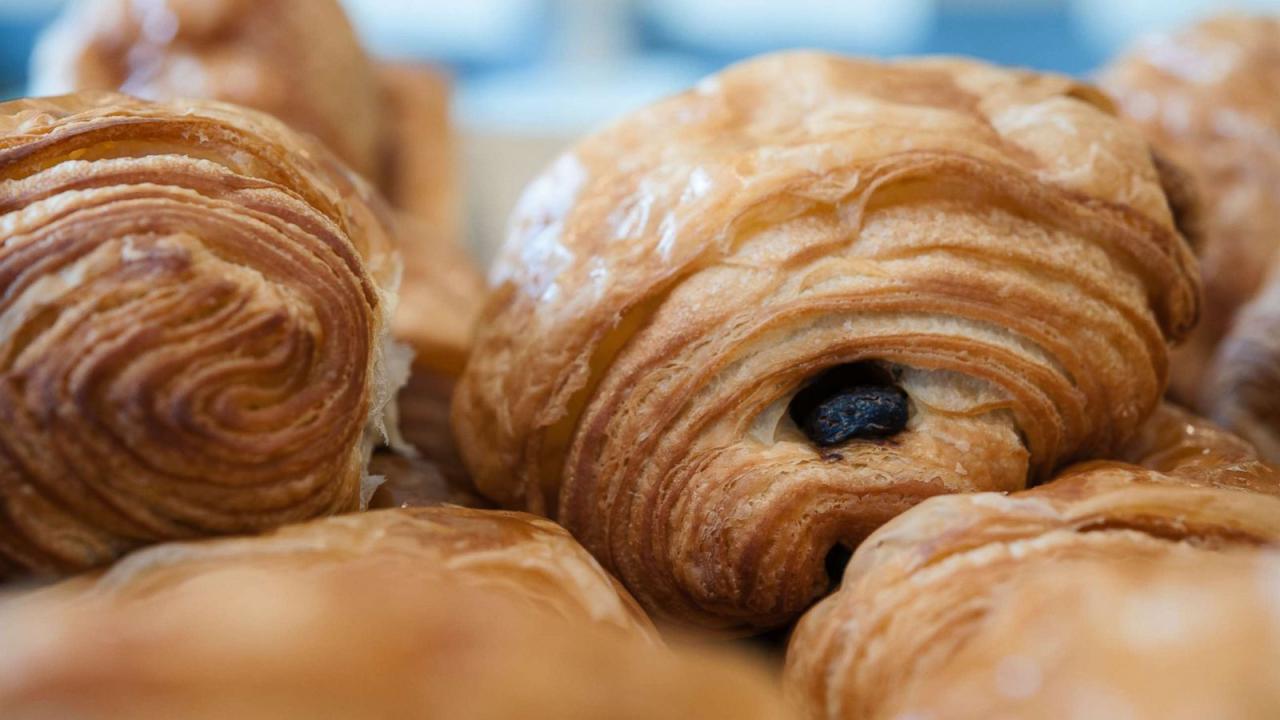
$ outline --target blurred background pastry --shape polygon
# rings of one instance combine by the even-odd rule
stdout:
[[[1138,123],[1162,152],[1187,169],[1204,201],[1200,253],[1205,286],[1205,304],[1202,320],[1185,347],[1174,353],[1170,395],[1251,439],[1272,461],[1280,461],[1280,303],[1280,101],[1280,18],[1229,14],[1168,33],[1146,37],[1102,72],[1102,85],[1118,99],[1126,115]]]
[[[44,36],[32,56],[31,95],[58,95],[83,89],[118,90],[144,99],[205,98],[221,100],[268,112],[297,129],[317,136],[353,169],[376,181],[380,170],[384,116],[373,63],[368,59],[337,0],[270,1],[234,0],[163,0],[159,2],[135,2],[131,0],[80,0],[72,4]]]
[[[133,547],[163,540],[262,531],[285,523],[360,507],[372,489],[366,470],[372,448],[387,436],[390,403],[407,372],[390,337],[401,263],[391,238],[390,212],[369,188],[317,143],[263,114],[215,102],[150,103],[110,94],[87,94],[0,104],[0,223],[5,229],[0,265],[5,290],[0,301],[0,575],[70,572],[105,563]]]

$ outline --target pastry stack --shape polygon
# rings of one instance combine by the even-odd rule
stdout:
[[[1271,464],[1280,432],[1280,296],[1262,258],[1277,257],[1280,162],[1280,24],[1268,18],[1223,17],[1139,47],[1104,72],[1101,85],[962,59],[871,61],[811,52],[780,53],[743,62],[580,141],[528,187],[485,289],[461,244],[444,83],[433,71],[370,61],[334,0],[87,2],[76,4],[42,42],[33,66],[42,96],[0,105],[0,573],[0,717],[9,718],[1018,718],[1272,718],[1280,715],[1280,470]],[[784,656],[742,638],[790,636]],[[1237,257],[1250,257],[1248,283],[1237,282]],[[1188,105],[1217,116],[1173,120]]]

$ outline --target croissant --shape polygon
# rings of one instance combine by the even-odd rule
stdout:
[[[1280,18],[1231,15],[1207,20],[1177,32],[1149,37],[1106,68],[1101,77],[1102,86],[1115,96],[1125,114],[1142,128],[1160,150],[1186,169],[1203,199],[1204,213],[1199,220],[1205,296],[1203,321],[1172,357],[1170,394],[1251,440],[1273,462],[1280,459],[1280,349],[1273,338],[1280,336],[1280,318],[1276,310],[1280,285],[1280,102]]]
[[[887,524],[860,545],[847,567],[841,588],[809,611],[799,623],[787,650],[787,690],[812,718],[908,718],[917,698],[928,697],[939,677],[992,671],[995,665],[969,666],[970,653],[999,652],[997,642],[1018,632],[1003,625],[1030,612],[1020,593],[1035,593],[1037,572],[1054,572],[1073,588],[1089,586],[1089,574],[1075,575],[1073,563],[1129,563],[1133,566],[1175,561],[1200,568],[1213,568],[1227,551],[1245,551],[1280,540],[1280,472],[1239,482],[1230,473],[1196,473],[1197,460],[1188,455],[1185,462],[1170,462],[1170,475],[1118,462],[1089,462],[1045,485],[1007,496],[989,493],[931,499]],[[1068,652],[1081,660],[1112,650],[1108,640],[1090,643],[1109,633],[1084,616],[1076,626],[1070,599],[1062,616],[1057,603],[1041,600],[1035,608],[1059,624],[1058,636],[1081,644]],[[1138,692],[1161,679],[1139,664],[1127,676],[1096,675],[1097,682],[1125,683],[1124,692]],[[1152,653],[1181,656],[1168,662],[1202,664],[1205,658],[1166,648]],[[1041,650],[1035,630],[1028,630],[1025,647],[1033,663]],[[1047,717],[1073,717],[1071,705],[1044,708]],[[1069,673],[1062,681],[1066,692],[1071,690]],[[974,717],[1001,717],[994,711]],[[1100,710],[1089,717],[1109,716]],[[1019,648],[1006,646],[1015,657]]]
[[[898,717],[958,720],[1000,718],[1127,718],[1131,720],[1214,718],[1222,720],[1267,720],[1280,716],[1280,688],[1275,681],[1275,669],[1280,661],[1280,620],[1275,603],[1280,575],[1280,557],[1273,553],[1226,554],[1209,563],[1191,554],[1152,560],[1098,560],[1041,568],[1018,577],[996,594],[980,630],[900,706]]]
[[[363,512],[289,527],[264,537],[159,546],[138,552],[95,580],[76,579],[11,600],[0,611],[7,671],[0,675],[0,714],[9,719],[68,717],[92,719],[297,718],[625,718],[784,717],[776,687],[761,666],[725,652],[672,653],[655,641],[651,626],[621,589],[567,533],[546,521],[522,514],[436,508]]]
[[[102,564],[139,545],[170,539],[249,532],[358,507],[369,451],[384,435],[384,414],[396,390],[390,323],[400,262],[389,237],[388,212],[364,183],[346,172],[330,154],[266,116],[211,102],[152,104],[107,93],[0,104],[0,409],[0,577],[28,572],[66,573]]]
[[[398,212],[396,238],[404,259],[403,295],[392,325],[395,336],[415,351],[411,379],[400,395],[399,428],[422,457],[382,462],[388,473],[375,502],[388,506],[439,494],[440,487],[424,478],[423,473],[444,475],[447,495],[469,497],[468,480],[453,443],[447,417],[452,389],[469,349],[471,323],[483,300],[484,281],[458,240],[463,236],[449,110],[449,84],[441,74],[417,65],[375,63],[366,54],[337,0],[163,0],[143,4],[126,0],[83,0],[71,6],[41,39],[33,56],[32,87],[39,95],[89,89],[119,89],[148,98],[203,97],[232,102],[272,113],[297,129],[314,134],[377,186]]]
[[[775,626],[791,620],[829,586],[823,560],[834,547],[855,545],[880,524],[931,494],[1017,489],[1068,460],[1112,453],[1154,408],[1165,383],[1167,342],[1183,335],[1196,317],[1198,288],[1192,252],[1174,227],[1157,169],[1141,136],[1117,120],[1100,93],[1063,77],[1008,70],[956,59],[879,63],[811,53],[786,53],[745,62],[584,140],[531,185],[519,204],[453,410],[456,437],[480,492],[505,505],[559,518],[659,619],[726,630]]]

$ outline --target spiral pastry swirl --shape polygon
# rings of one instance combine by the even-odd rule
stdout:
[[[1113,116],[1105,97],[1068,79],[945,59],[882,64],[805,52],[754,59],[707,80],[694,90],[638,112],[576,146],[529,188],[517,209],[472,356],[454,401],[455,431],[480,490],[498,501],[557,517],[618,575],[648,610],[667,620],[713,628],[767,627],[788,622],[828,587],[823,559],[835,545],[852,546],[882,523],[930,494],[1017,489],[1068,460],[1112,452],[1155,406],[1165,381],[1167,344],[1193,324],[1198,306],[1194,259],[1176,230],[1147,144]]]
[[[1267,483],[1240,483],[1221,473],[1196,471],[1194,459],[1172,464],[1169,475],[1122,463],[1098,461],[1086,464],[1041,487],[1009,495],[985,493],[931,499],[883,526],[853,554],[840,589],[805,614],[790,642],[786,673],[788,692],[809,717],[847,720],[911,716],[911,702],[927,695],[951,669],[984,670],[964,665],[971,645],[982,649],[1000,629],[1008,598],[1028,578],[1050,570],[1081,585],[1090,575],[1070,568],[1099,563],[1109,566],[1174,562],[1208,569],[1232,552],[1249,552],[1280,541],[1280,474],[1273,471]],[[1086,658],[1095,650],[1105,655],[1106,643],[1078,648]],[[1041,601],[1038,612],[1054,618],[1055,603]],[[1180,651],[1164,649],[1156,657],[1188,657]],[[1060,621],[1070,623],[1070,602]]]
[[[61,573],[101,564],[138,545],[167,539],[250,532],[359,506],[364,466],[395,388],[386,363],[399,262],[384,227],[388,215],[365,186],[322,149],[265,116],[216,103],[151,104],[106,93],[0,104],[0,490],[0,576],[26,572]]]

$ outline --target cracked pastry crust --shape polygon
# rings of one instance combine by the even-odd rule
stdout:
[[[728,630],[779,625],[795,617],[828,587],[822,559],[835,544],[854,545],[883,522],[931,494],[1018,489],[1068,460],[1114,453],[1154,408],[1165,384],[1167,342],[1183,335],[1196,318],[1198,289],[1192,252],[1176,231],[1147,143],[1117,118],[1101,93],[1068,79],[953,59],[879,63],[812,53],[787,53],[751,60],[710,78],[692,90],[631,115],[569,151],[529,187],[517,209],[453,409],[456,435],[480,491],[499,502],[558,518],[662,620]],[[828,369],[870,361],[908,394],[910,414],[905,431],[888,438],[817,448],[796,427],[788,406],[799,391]]]
[[[1104,70],[1099,81],[1116,99],[1125,115],[1141,127],[1159,149],[1187,170],[1203,199],[1201,254],[1205,289],[1204,317],[1185,345],[1172,354],[1170,395],[1250,439],[1273,463],[1280,460],[1280,334],[1280,228],[1280,92],[1280,17],[1228,15],[1213,18],[1171,33],[1149,36]]]
[[[92,719],[317,718],[625,718],[786,717],[775,684],[763,667],[724,652],[675,653],[662,645],[632,600],[566,532],[546,520],[518,513],[434,508],[357,513],[285,528],[264,537],[162,545],[132,555],[97,579],[80,578],[0,604],[0,631],[6,639],[6,672],[0,674],[0,714],[11,720],[56,716]]]
[[[400,262],[390,240],[389,212],[368,188],[325,150],[267,116],[216,102],[149,103],[111,94],[87,94],[0,104],[0,285],[0,556],[0,575],[71,572],[108,562],[133,547],[164,540],[256,531],[360,506],[365,466],[373,445],[385,435],[384,414],[398,387],[391,366],[390,316],[394,312]]]
[[[901,515],[868,538],[852,557],[839,590],[805,614],[790,641],[786,673],[787,690],[810,717],[849,720],[911,716],[918,700],[948,686],[938,678],[990,672],[993,665],[968,665],[968,659],[998,651],[1005,639],[1019,636],[1006,624],[1027,621],[1026,594],[1037,593],[1037,574],[1050,574],[1074,587],[1088,582],[1089,573],[1123,572],[1123,567],[1175,562],[1208,569],[1223,562],[1224,553],[1254,549],[1280,540],[1280,470],[1260,462],[1237,438],[1166,408],[1128,452],[1135,459],[1165,470],[1161,472],[1119,462],[1095,461],[1078,466],[1046,485],[1010,495],[986,493],[932,499]],[[1068,599],[1060,616],[1057,603],[1040,599],[1039,613],[1051,604],[1058,637],[1082,643],[1070,651],[1083,660],[1115,649],[1087,616],[1072,624],[1078,607]],[[1031,626],[1019,642],[1003,646],[1008,652],[1037,654],[1037,627]],[[1069,707],[1047,704],[1025,717],[1064,717]],[[1135,685],[1121,687],[1138,694],[1151,677],[1135,670]],[[990,699],[992,713],[973,717],[995,717],[1004,700]],[[1179,648],[1174,656],[1201,660]],[[1074,567],[1100,566],[1111,569],[1078,571]],[[1123,682],[1122,678],[1099,676],[1095,680]],[[1214,602],[1232,602],[1228,594]]]

